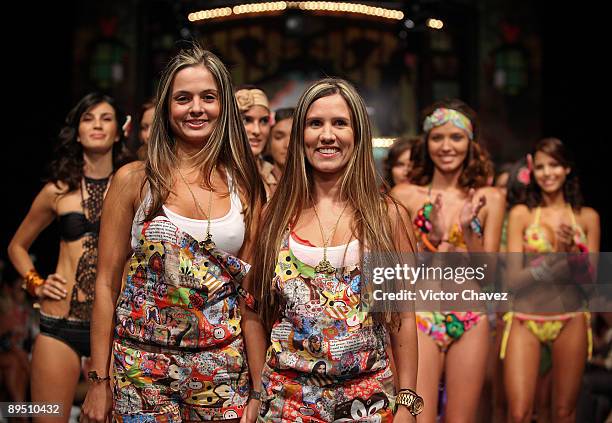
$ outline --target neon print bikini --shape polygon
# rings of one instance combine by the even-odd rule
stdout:
[[[468,312],[444,312],[433,311],[429,312],[419,312],[415,313],[417,326],[419,330],[431,337],[438,346],[442,352],[446,352],[450,347],[452,343],[460,339],[464,333],[476,325],[482,317],[482,313]],[[426,202],[418,212],[413,222],[416,230],[420,233],[422,241],[430,251],[435,251],[438,249],[433,247],[426,236],[434,229],[430,218],[433,207],[431,200],[431,183],[428,188],[428,198]],[[447,242],[459,249],[467,249],[459,224],[454,222],[449,233]],[[475,217],[470,224],[473,231],[478,234],[482,234],[482,227],[479,218]]]
[[[417,231],[420,232],[420,237],[425,246],[428,250],[433,252],[438,251],[436,247],[432,245],[428,238],[428,234],[433,230],[433,225],[430,218],[434,206],[431,197],[432,185],[429,183],[428,190],[428,196],[427,200],[421,209],[419,209],[413,222]],[[458,248],[467,249],[460,226],[456,221],[452,226],[447,240],[442,240]],[[479,235],[482,235],[482,225],[480,219],[476,216],[470,221],[470,226],[473,232]]]
[[[503,317],[505,323],[500,352],[500,358],[504,359],[506,354],[507,346],[512,324],[514,319],[520,322],[543,344],[552,344],[557,338],[568,321],[582,313],[585,317],[585,321],[587,328],[587,338],[588,358],[592,356],[592,335],[589,312],[575,312],[552,315],[542,315],[514,312],[507,312]],[[538,253],[543,254],[555,252],[553,239],[554,234],[553,230],[540,222],[541,218],[541,207],[536,207],[534,221],[524,231],[523,248],[526,253]],[[582,228],[578,225],[572,208],[568,205],[567,209],[575,232],[575,242],[581,252],[589,251],[586,246],[587,238]]]
[[[546,230],[545,225],[540,223],[541,213],[541,207],[537,207],[535,213],[534,222],[525,229],[524,234],[524,251],[530,253],[545,253],[554,252],[554,247],[552,242],[551,242],[549,234],[554,238],[554,232],[546,225]],[[574,213],[570,206],[568,206],[568,212],[570,216],[572,227],[576,232],[574,240],[581,252],[587,250],[586,244],[587,240],[583,230],[577,223]]]

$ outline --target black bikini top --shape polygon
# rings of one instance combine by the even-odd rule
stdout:
[[[102,179],[95,179],[84,177],[80,187],[83,212],[71,212],[63,214],[58,217],[60,228],[60,235],[63,241],[74,241],[79,239],[88,234],[98,235],[100,227],[100,217],[103,199],[106,188],[110,179],[109,177]],[[88,196],[87,200],[84,198],[83,191],[83,184]]]
[[[74,241],[79,239],[87,233],[99,234],[100,223],[99,220],[92,222],[88,221],[84,214],[80,212],[71,212],[59,216],[60,234],[63,241]]]

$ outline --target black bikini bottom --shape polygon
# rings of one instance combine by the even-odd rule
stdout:
[[[54,338],[64,343],[70,347],[80,356],[90,357],[90,321],[76,321],[44,315],[40,313],[40,333]]]

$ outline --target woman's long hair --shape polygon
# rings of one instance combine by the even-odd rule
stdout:
[[[556,138],[544,138],[536,143],[532,152],[532,156],[535,161],[535,153],[539,151],[549,155],[565,168],[570,168],[570,172],[566,177],[564,184],[562,188],[565,201],[570,204],[573,209],[580,210],[583,204],[583,198],[581,192],[578,175],[575,169],[574,163],[569,151],[567,150],[562,141]],[[532,169],[532,176],[526,192],[526,204],[531,209],[542,205],[542,191],[533,175],[534,169]]]
[[[260,316],[265,326],[269,329],[279,316],[279,304],[272,286],[275,268],[282,240],[290,224],[296,221],[303,209],[309,205],[313,188],[312,168],[305,157],[304,148],[304,135],[306,115],[312,104],[318,99],[339,93],[347,103],[350,110],[355,142],[355,151],[346,166],[341,182],[340,195],[353,209],[353,223],[352,232],[360,242],[360,255],[362,264],[365,245],[370,252],[398,254],[393,234],[402,229],[410,237],[410,233],[400,219],[396,222],[390,222],[388,207],[401,207],[387,195],[380,192],[377,181],[377,175],[372,150],[371,129],[364,102],[353,86],[341,79],[326,78],[312,84],[302,95],[295,110],[285,171],[262,219],[265,224],[261,229],[255,250],[255,262],[253,271],[256,291],[260,299]],[[389,310],[374,316],[377,321],[396,322]],[[366,286],[366,292],[371,289],[371,283]]]
[[[248,233],[254,212],[265,200],[264,190],[255,161],[252,155],[242,120],[235,98],[230,74],[219,58],[212,53],[203,49],[194,43],[190,48],[181,50],[168,64],[159,83],[156,98],[157,102],[152,125],[145,167],[146,179],[150,186],[152,201],[144,220],[150,220],[158,214],[172,189],[173,183],[172,176],[179,163],[176,148],[176,141],[172,133],[169,118],[169,106],[171,99],[173,83],[177,73],[186,67],[203,66],[212,74],[218,89],[220,108],[220,113],[209,139],[204,147],[192,157],[194,165],[201,169],[205,186],[211,190],[211,176],[216,166],[221,165],[226,172],[231,172],[235,183],[247,200],[243,210]]]
[[[420,127],[423,128],[423,123],[427,117],[431,115],[436,109],[441,108],[453,109],[463,114],[471,121],[474,137],[469,142],[469,149],[463,164],[463,169],[459,179],[459,185],[463,188],[478,188],[486,185],[489,178],[493,173],[493,165],[485,148],[480,143],[480,125],[476,112],[461,100],[455,99],[437,101],[430,106],[423,110],[420,121]],[[434,164],[429,154],[428,147],[428,143],[429,131],[423,135],[423,142],[419,144],[411,156],[411,160],[415,161],[410,176],[410,181],[415,184],[423,186],[431,183],[434,172]]]
[[[113,169],[116,169],[130,160],[125,145],[126,139],[122,127],[126,120],[126,116],[112,97],[94,91],[84,96],[68,114],[58,137],[58,143],[55,149],[55,159],[49,164],[48,171],[49,175],[44,182],[54,182],[57,186],[60,182],[67,185],[69,191],[75,190],[79,187],[84,174],[84,168],[83,145],[77,141],[81,119],[82,115],[95,106],[106,101],[114,110],[117,127],[117,135],[121,138],[112,146]]]

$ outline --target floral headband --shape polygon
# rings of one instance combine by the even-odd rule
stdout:
[[[470,140],[474,139],[473,129],[472,124],[468,117],[456,110],[445,108],[437,108],[433,113],[426,118],[423,124],[423,128],[424,132],[428,132],[435,127],[441,126],[450,121],[455,126],[466,131]]]
[[[270,110],[268,99],[266,95],[262,90],[258,89],[240,89],[235,94],[239,109],[241,113],[248,111],[252,107],[259,105],[264,107],[268,110]]]

